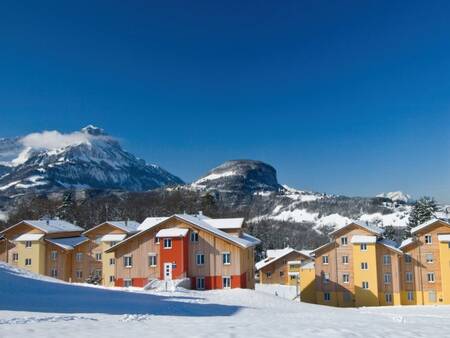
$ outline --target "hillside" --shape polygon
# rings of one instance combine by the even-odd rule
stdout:
[[[152,335],[166,337],[279,337],[349,337],[434,337],[443,337],[450,329],[449,306],[430,307],[420,306],[361,308],[337,308],[294,302],[270,295],[242,289],[207,291],[194,291],[181,289],[176,292],[153,292],[136,289],[107,289],[82,285],[68,284],[10,267],[0,262],[0,330],[2,338],[29,337],[136,337]]]

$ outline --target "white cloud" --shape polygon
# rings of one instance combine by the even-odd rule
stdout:
[[[45,149],[50,150],[57,149],[73,145],[84,143],[89,143],[92,136],[85,133],[79,132],[74,132],[66,134],[63,134],[57,131],[44,131],[39,133],[32,133],[23,137],[20,141],[26,148],[39,149]]]

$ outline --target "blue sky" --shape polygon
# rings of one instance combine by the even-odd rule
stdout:
[[[283,1],[225,1],[169,1],[157,4],[150,1],[82,1],[66,4],[60,1],[20,2],[0,3],[0,136],[6,137],[44,130],[73,131],[90,123],[100,126],[121,139],[126,148],[150,162],[159,164],[189,182],[227,159],[248,158],[266,161],[277,168],[280,182],[296,187],[329,193],[368,196],[385,191],[402,190],[416,196],[431,195],[443,202],[450,202],[450,37],[449,2],[381,1]]]

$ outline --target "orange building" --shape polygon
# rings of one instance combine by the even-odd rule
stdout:
[[[201,214],[195,215],[177,214],[170,217],[147,218],[140,226],[140,231],[108,249],[105,253],[114,253],[116,261],[116,286],[133,286],[142,287],[153,281],[160,280],[170,281],[174,280],[189,279],[191,288],[198,289],[239,288],[254,288],[254,248],[260,241],[242,231],[243,218],[213,219]]]

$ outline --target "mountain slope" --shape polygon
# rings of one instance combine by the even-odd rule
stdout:
[[[20,193],[32,191],[42,191],[46,192],[71,188],[120,189],[131,191],[141,191],[158,188],[169,185],[182,184],[182,180],[156,165],[149,165],[123,149],[115,139],[105,133],[102,129],[92,126],[87,126],[80,131],[67,134],[62,134],[58,132],[46,132],[27,135],[23,138],[5,139],[0,140],[0,176],[0,192],[10,195]]]

